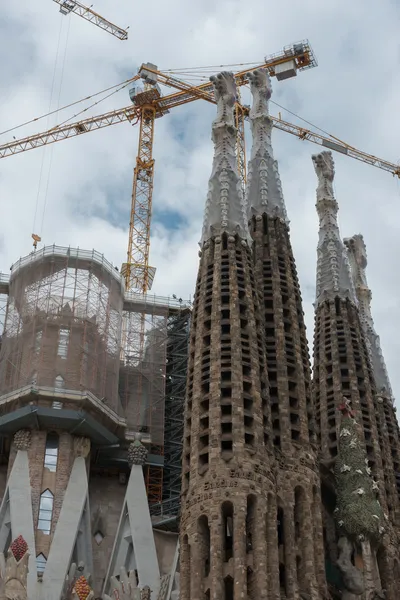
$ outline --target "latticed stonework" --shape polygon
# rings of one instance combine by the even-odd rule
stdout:
[[[277,481],[280,560],[279,568],[281,592],[288,598],[295,598],[297,593],[302,592],[314,597],[325,592],[325,579],[323,559],[322,519],[320,512],[320,485],[315,450],[316,437],[311,392],[311,372],[299,283],[290,240],[288,222],[277,163],[274,159],[271,143],[272,124],[268,115],[268,101],[272,92],[267,74],[260,69],[249,75],[253,102],[250,117],[253,139],[246,198],[250,231],[253,242],[253,255],[256,284],[261,306],[261,320],[264,333],[264,348],[269,384],[272,438],[274,450],[277,460]]]
[[[191,329],[187,397],[185,415],[183,497],[182,518],[181,597],[187,599],[207,598],[240,598],[245,591],[250,599],[265,596],[269,584],[272,593],[279,594],[278,546],[276,524],[276,501],[270,457],[270,419],[261,322],[249,247],[239,238],[223,234],[221,238],[209,240],[203,248],[196,289]],[[266,577],[268,565],[272,573],[268,584]],[[269,548],[267,565],[267,543]]]
[[[379,434],[379,443],[381,452],[385,486],[389,515],[393,524],[400,526],[399,500],[400,484],[400,440],[399,429],[395,413],[396,410],[390,382],[380,344],[380,340],[375,328],[371,310],[372,293],[368,286],[366,274],[367,260],[366,247],[362,235],[356,235],[351,238],[345,239],[344,243],[346,247],[351,267],[351,271],[358,303],[358,310],[366,342],[367,349],[373,372],[376,390],[375,399],[375,408]]]
[[[282,523],[281,558],[280,570],[281,584],[288,598],[294,597],[296,589],[310,593],[319,588],[322,592],[325,587],[323,552],[322,519],[320,511],[320,486],[315,451],[316,438],[313,406],[311,396],[311,375],[308,349],[300,289],[287,224],[277,217],[273,218],[265,214],[252,217],[250,228],[254,243],[253,247],[256,279],[262,308],[262,321],[265,333],[265,351],[269,385],[273,442],[278,468],[279,519]],[[299,542],[298,547],[293,547],[292,538]],[[290,518],[295,505],[294,521]]]
[[[288,227],[281,219],[268,217],[265,213],[252,219],[250,226],[254,244],[255,272],[263,310],[263,322],[265,330],[266,360],[268,371],[274,446],[284,453],[291,451],[293,441],[305,445],[316,441],[311,393],[311,373],[302,302],[296,268],[290,241]]]
[[[360,316],[356,288],[347,253],[340,236],[337,220],[338,205],[333,193],[334,166],[331,153],[324,152],[312,157],[318,180],[316,205],[320,221],[318,251],[314,345],[314,377],[313,382],[320,449],[324,467],[328,468],[323,481],[324,522],[329,582],[351,594],[362,594],[363,600],[385,590],[385,598],[396,599],[395,589],[398,584],[394,575],[397,540],[393,519],[388,519],[388,513],[395,517],[393,473],[385,480],[387,466],[382,458],[387,454],[386,417],[379,405],[371,357],[367,344],[367,338]],[[347,494],[343,509],[343,491],[338,483],[349,474],[356,484],[358,476],[372,473],[374,479],[373,486],[385,518],[383,537],[379,540],[361,527],[346,527],[346,518],[340,515],[358,514],[357,497],[351,502]],[[338,409],[343,406],[351,407],[351,413],[355,415],[360,439],[351,439],[351,428],[344,426],[340,429],[341,416]],[[330,488],[329,469],[336,465],[336,485]],[[363,483],[359,483],[353,494],[368,498]],[[338,529],[332,523],[332,513],[337,502]],[[331,562],[337,566],[342,575],[342,582],[336,578]],[[381,519],[375,510],[364,523]],[[358,466],[365,450],[365,472]],[[373,503],[367,504],[369,511]],[[357,265],[353,262],[353,270]]]
[[[319,304],[316,310],[314,344],[314,384],[317,422],[321,449],[324,459],[333,458],[337,455],[338,441],[338,432],[341,418],[338,408],[344,397],[349,398],[355,411],[362,416],[362,423],[366,448],[370,467],[383,486],[382,462],[379,444],[380,428],[376,417],[375,394],[375,385],[371,368],[356,306],[347,299],[336,298],[335,300],[327,300]]]

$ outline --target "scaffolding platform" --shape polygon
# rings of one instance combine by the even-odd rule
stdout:
[[[11,265],[10,273],[0,273],[0,428],[9,433],[18,424],[39,419],[44,423],[48,412],[53,414],[62,429],[77,422],[80,411],[90,416],[102,427],[109,430],[111,438],[93,425],[90,437],[100,444],[107,442],[103,450],[97,450],[96,464],[109,468],[126,468],[126,449],[139,433],[150,454],[145,473],[149,503],[164,515],[176,520],[179,513],[183,417],[191,304],[178,299],[148,294],[140,294],[126,290],[123,274],[99,252],[52,245],[32,252]],[[25,409],[29,400],[41,402],[33,412]],[[112,440],[114,448],[108,452],[106,447]]]

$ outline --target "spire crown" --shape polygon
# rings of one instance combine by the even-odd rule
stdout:
[[[236,157],[236,135],[237,131],[234,122],[234,107],[236,100],[236,84],[233,74],[229,72],[223,72],[210,78],[214,88],[214,95],[217,102],[217,115],[212,124],[212,139],[214,143],[214,155],[212,171],[209,181],[209,186],[204,215],[202,235],[200,246],[204,245],[212,237],[226,233],[230,235],[238,235],[245,241],[250,242],[250,237],[247,220],[242,189]]]
[[[316,206],[319,218],[319,233],[317,269],[316,301],[317,305],[325,300],[337,297],[357,303],[348,257],[345,248],[341,239],[337,220],[338,204],[334,196],[333,183],[335,172],[333,157],[331,152],[325,151],[311,157],[318,180]]]
[[[358,234],[344,240],[344,244],[346,248],[350,263],[352,277],[359,305],[359,311],[361,323],[365,334],[367,347],[373,368],[376,385],[377,385],[378,393],[393,400],[392,390],[385,362],[380,344],[380,339],[375,329],[371,308],[372,293],[368,286],[366,274],[367,260],[367,255],[366,246],[362,235]]]
[[[288,224],[288,220],[282,190],[277,161],[274,158],[271,143],[272,122],[269,116],[269,101],[273,93],[270,78],[266,69],[258,69],[248,74],[253,101],[249,116],[253,140],[251,155],[248,167],[248,174],[246,190],[246,205],[249,219],[254,216],[265,214],[273,218],[277,217]]]

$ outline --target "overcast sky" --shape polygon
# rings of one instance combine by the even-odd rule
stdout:
[[[359,149],[396,163],[400,157],[400,80],[399,3],[394,0],[313,0],[269,2],[250,0],[246,4],[235,0],[177,0],[145,2],[120,0],[97,0],[93,9],[122,27],[130,26],[128,41],[120,41],[75,15],[63,17],[52,0],[5,2],[0,15],[1,62],[0,67],[0,133],[48,112],[58,108],[132,77],[142,62],[154,62],[161,70],[256,62],[294,42],[308,37],[320,65],[286,82],[273,81],[275,102]],[[132,176],[137,147],[138,130],[125,123],[1,160],[0,167],[0,270],[7,273],[11,264],[31,251],[31,231],[41,234],[44,243],[98,250],[117,266],[126,260]],[[153,289],[159,295],[177,295],[187,299],[193,293],[198,261],[198,243],[212,159],[211,124],[216,108],[203,101],[176,108],[156,123],[154,154],[156,165],[151,251],[151,264],[158,268]],[[398,256],[400,249],[400,184],[390,174],[346,157],[335,155],[336,167],[335,188],[340,207],[340,225],[343,238],[362,232],[367,246],[369,283],[373,293],[373,312],[396,397],[400,400],[400,337],[400,284],[398,274]],[[318,225],[315,207],[316,178],[311,160],[318,147],[275,129],[272,141],[280,169],[309,330],[309,345],[312,350],[313,308]],[[91,103],[87,103],[0,136],[0,143],[43,130],[69,118]],[[85,117],[130,105],[127,87],[85,113]],[[271,114],[302,124],[293,115],[271,104]]]

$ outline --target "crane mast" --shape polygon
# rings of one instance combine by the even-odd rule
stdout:
[[[74,13],[121,40],[127,40],[128,36],[127,30],[125,30],[112,23],[91,9],[91,7],[87,7],[76,0],[52,0],[60,5],[60,14],[66,15]]]

